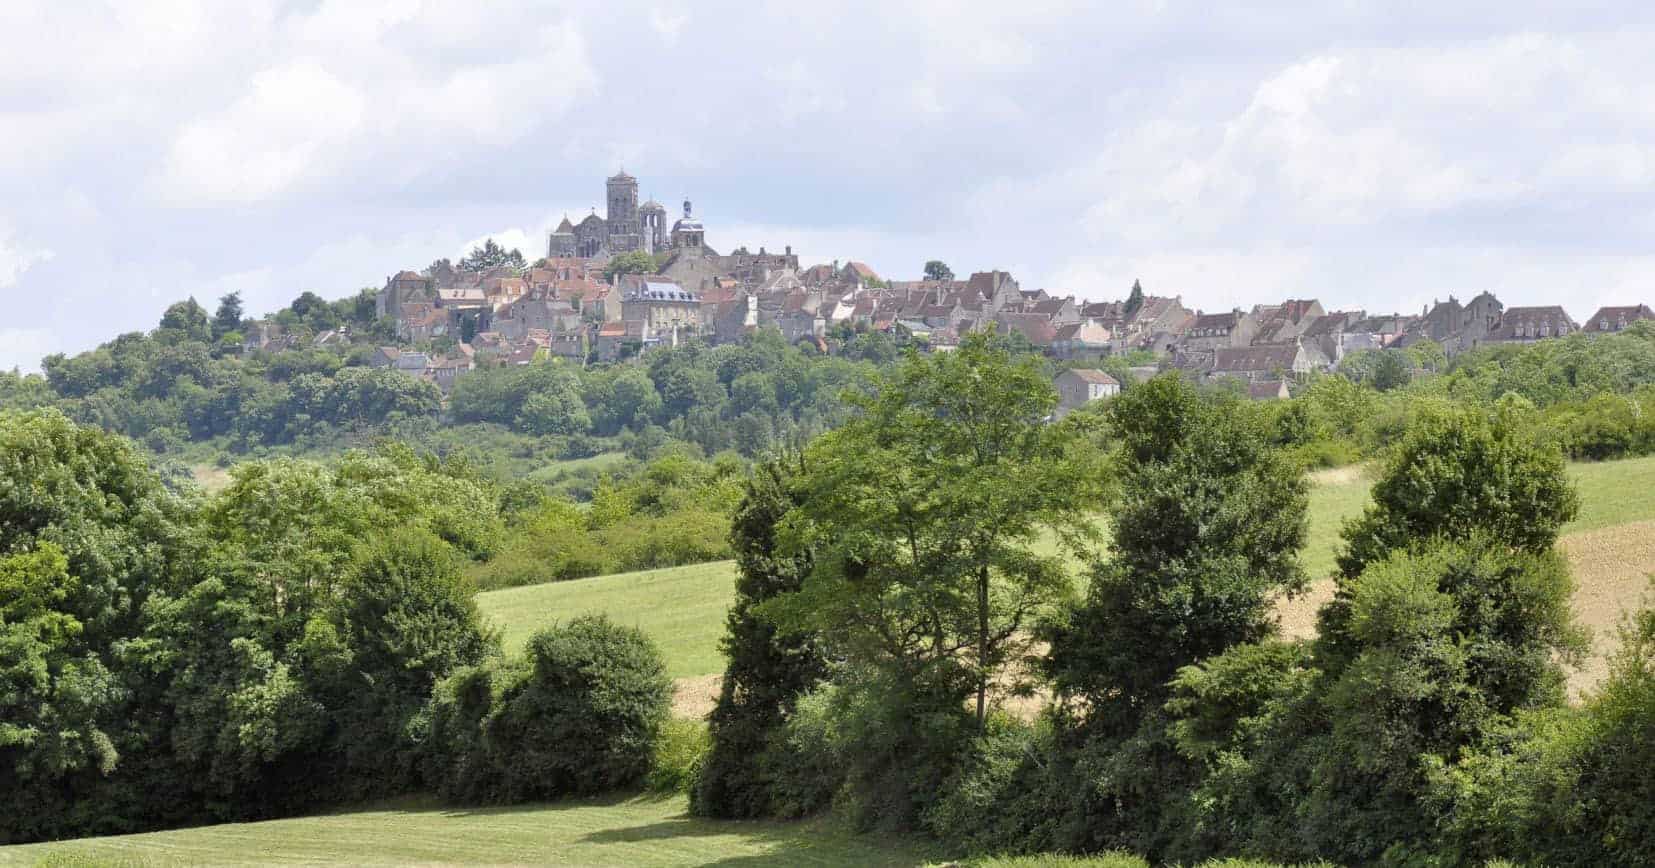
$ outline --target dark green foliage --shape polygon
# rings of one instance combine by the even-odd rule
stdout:
[[[476,665],[498,652],[496,639],[483,625],[470,588],[459,574],[454,550],[426,532],[400,531],[360,548],[331,611],[307,624],[299,652],[313,691],[329,708],[337,743],[331,749],[342,761],[333,788],[340,798],[356,799],[406,791],[418,785],[416,725],[438,680],[459,668]]]
[[[782,463],[772,461],[756,466],[733,518],[730,534],[738,569],[735,601],[729,614],[722,649],[728,661],[717,703],[709,719],[712,746],[691,797],[691,813],[724,818],[761,817],[777,812],[777,801],[763,761],[798,697],[827,675],[813,636],[807,633],[784,634],[755,611],[759,605],[780,595],[798,591],[810,566],[809,554],[787,555],[777,550],[776,527],[800,499],[792,475]]]
[[[1454,811],[1447,838],[1455,853],[1467,859],[1498,855],[1554,866],[1631,866],[1655,863],[1655,777],[1649,773],[1655,758],[1655,609],[1645,608],[1621,630],[1621,649],[1602,688],[1580,708],[1558,709],[1528,717],[1510,749],[1499,743],[1471,757],[1440,778],[1444,809]]]
[[[1123,311],[1124,317],[1129,319],[1135,315],[1141,307],[1144,301],[1145,295],[1139,280],[1135,279],[1129,295],[1124,304]]]
[[[1062,775],[1065,770],[1057,761],[1058,747],[1051,721],[1045,717],[1030,725],[1009,717],[995,716],[986,732],[975,739],[955,772],[943,787],[941,797],[928,809],[923,819],[926,830],[937,838],[970,853],[1035,853],[1057,850],[1067,841],[1062,829],[1072,791]]]
[[[1270,446],[1260,430],[1231,406],[1204,398],[1178,377],[1164,374],[1122,395],[1109,408],[1110,431],[1119,443],[1116,472],[1120,487],[1112,523],[1114,557],[1095,568],[1086,602],[1052,630],[1049,666],[1061,693],[1086,700],[1089,715],[1110,727],[1134,728],[1136,716],[1164,700],[1167,683],[1180,668],[1238,643],[1261,639],[1270,627],[1268,604],[1274,594],[1301,589],[1305,579],[1296,559],[1306,531],[1306,493],[1297,470]]]
[[[221,297],[212,322],[212,335],[216,340],[231,332],[239,332],[242,328],[244,313],[240,292],[232,292]]]
[[[954,280],[954,273],[942,260],[930,260],[925,263],[923,271],[925,280],[940,281]]]
[[[430,767],[438,791],[446,797],[469,803],[502,804],[600,792],[641,782],[650,767],[655,740],[668,712],[672,689],[656,647],[637,629],[616,626],[603,617],[584,617],[534,634],[520,658],[461,671],[440,685],[431,712]]]

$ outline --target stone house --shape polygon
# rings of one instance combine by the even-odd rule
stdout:
[[[1252,313],[1236,309],[1226,313],[1195,315],[1185,328],[1179,347],[1184,351],[1215,350],[1226,348],[1240,348],[1250,346],[1258,329],[1258,318]]]
[[[1276,344],[1245,347],[1224,347],[1213,350],[1212,364],[1205,372],[1209,377],[1230,376],[1254,383],[1283,379],[1288,376],[1305,375],[1326,365],[1326,359],[1300,341],[1287,344]]]
[[[1483,344],[1498,326],[1505,306],[1486,290],[1464,305],[1453,297],[1429,307],[1396,342],[1398,346],[1404,348],[1428,339],[1441,345],[1446,355],[1452,356]]]
[[[1092,401],[1118,395],[1121,387],[1119,382],[1109,374],[1101,370],[1078,368],[1061,371],[1053,380],[1059,395],[1059,404],[1054,414],[1055,418],[1060,418]]]
[[[1287,383],[1283,380],[1248,383],[1247,387],[1249,400],[1284,400],[1290,397]]]
[[[1565,336],[1581,330],[1561,306],[1512,307],[1504,311],[1497,325],[1486,337],[1486,342],[1513,343],[1530,343],[1540,340]]]
[[[1304,300],[1290,299],[1280,305],[1256,306],[1252,312],[1257,322],[1257,328],[1251,342],[1257,344],[1274,344],[1287,343],[1297,340],[1316,319],[1324,315],[1325,311],[1318,300]]]
[[[621,320],[628,323],[637,322],[646,324],[650,332],[685,329],[689,334],[699,331],[701,324],[701,302],[699,296],[675,283],[653,276],[628,276],[624,285]]]
[[[1655,312],[1647,303],[1633,306],[1611,307],[1602,307],[1586,322],[1582,330],[1590,334],[1597,334],[1619,332],[1635,322],[1642,320],[1655,321]]]

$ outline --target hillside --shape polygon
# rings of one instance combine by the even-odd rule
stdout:
[[[622,622],[638,626],[663,645],[673,678],[704,678],[721,672],[723,662],[717,647],[734,585],[731,561],[514,588],[478,595],[483,611],[502,628],[507,649],[516,649],[539,625],[586,612],[603,612]],[[1609,462],[1572,464],[1569,470],[1581,494],[1581,514],[1565,528],[1562,544],[1577,580],[1576,607],[1582,621],[1594,629],[1598,656],[1573,679],[1577,689],[1594,684],[1603,673],[1603,659],[1622,611],[1636,605],[1646,587],[1646,575],[1655,571],[1655,552],[1648,550],[1655,513],[1655,457]],[[1363,509],[1370,482],[1352,468],[1316,474],[1311,491],[1310,532],[1303,563],[1313,577],[1332,573],[1340,525]],[[1330,582],[1319,581],[1308,596],[1281,605],[1284,630],[1292,635],[1307,635],[1313,629],[1315,608],[1332,592]]]

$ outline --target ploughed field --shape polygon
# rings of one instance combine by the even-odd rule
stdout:
[[[718,646],[733,593],[734,567],[730,561],[504,589],[478,595],[482,610],[502,629],[507,650],[517,650],[533,631],[552,621],[599,611],[622,623],[638,626],[661,646],[672,677],[679,681],[679,713],[692,714],[709,709],[724,664]],[[1648,577],[1655,572],[1655,456],[1621,461],[1572,465],[1569,470],[1582,498],[1577,520],[1565,527],[1560,546],[1568,558],[1576,582],[1575,607],[1581,622],[1593,629],[1596,655],[1571,678],[1576,691],[1595,685],[1605,672],[1605,654],[1614,648],[1615,630],[1623,612],[1637,608],[1648,587]],[[1314,630],[1316,608],[1331,595],[1339,530],[1344,521],[1359,514],[1366,504],[1371,481],[1356,467],[1314,473],[1310,495],[1309,532],[1303,563],[1315,581],[1308,595],[1279,604],[1283,630],[1289,635],[1307,636]]]

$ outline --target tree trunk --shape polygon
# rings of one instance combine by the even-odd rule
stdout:
[[[980,566],[977,583],[978,623],[977,661],[979,670],[977,696],[976,718],[980,731],[986,726],[986,695],[988,680],[989,613],[988,608],[989,584],[989,569],[985,564]]]

